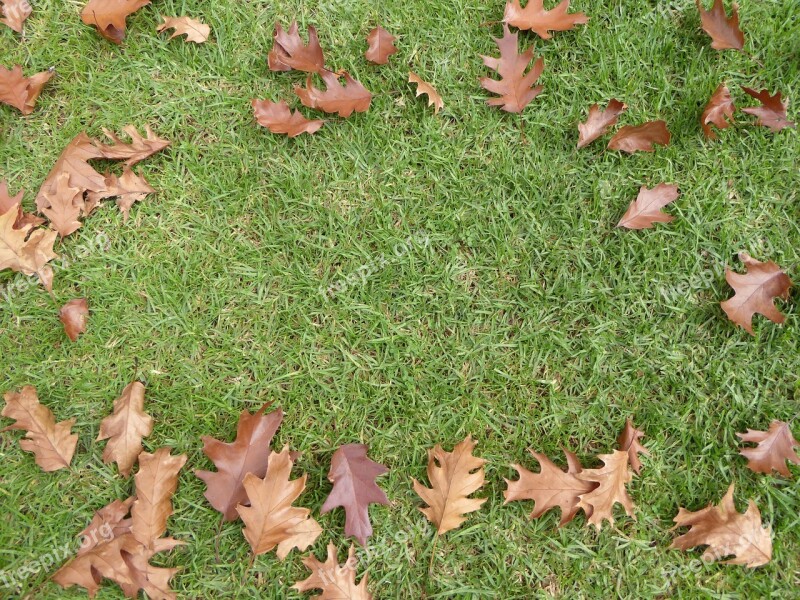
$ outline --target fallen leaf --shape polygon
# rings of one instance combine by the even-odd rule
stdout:
[[[618,503],[622,505],[629,516],[634,517],[634,505],[627,493],[626,486],[632,479],[631,471],[628,467],[629,452],[625,450],[616,450],[611,454],[602,454],[597,457],[604,463],[604,467],[596,469],[585,469],[575,476],[582,481],[599,484],[595,489],[580,495],[579,508],[584,510],[588,516],[588,522],[593,525],[599,530],[602,526],[603,521],[608,520],[613,526],[614,520],[613,513],[614,505]]]
[[[26,223],[18,228],[14,228],[20,213],[20,205],[12,205],[7,211],[0,216],[0,271],[7,268],[30,276],[36,274],[46,289],[52,292],[53,269],[47,264],[52,260],[58,257],[53,251],[53,245],[58,234],[54,231],[49,231],[42,229],[36,229],[31,232],[33,228],[30,223]]]
[[[74,299],[66,303],[59,311],[59,317],[63,324],[66,333],[70,340],[75,342],[81,334],[85,332],[89,312],[87,298],[80,298]]]
[[[63,238],[69,235],[82,226],[78,219],[83,208],[83,192],[80,188],[70,187],[69,183],[70,177],[69,173],[63,172],[58,174],[55,187],[43,192],[43,201],[39,211],[50,221],[50,227],[56,231]]]
[[[675,525],[673,529],[689,526],[690,530],[673,541],[670,548],[685,550],[698,546],[708,546],[702,556],[703,561],[717,561],[727,556],[735,557],[724,563],[743,565],[753,568],[770,562],[772,551],[771,526],[762,527],[760,512],[753,500],[749,501],[748,510],[744,513],[738,513],[733,502],[734,486],[732,483],[718,507],[711,504],[700,511],[692,512],[682,508],[674,519]]]
[[[324,55],[319,43],[316,29],[312,26],[308,26],[308,35],[309,41],[306,46],[298,32],[298,25],[296,21],[291,24],[288,33],[284,32],[280,24],[276,24],[274,34],[274,42],[273,47],[268,56],[268,66],[271,71],[288,71],[295,69],[310,73],[321,73],[324,69]]]
[[[519,472],[519,479],[515,481],[505,479],[508,487],[504,492],[505,503],[521,500],[534,500],[534,509],[530,515],[531,519],[538,518],[549,510],[558,507],[561,511],[560,527],[571,521],[578,512],[580,496],[594,489],[598,484],[581,480],[577,476],[583,469],[574,453],[564,450],[568,466],[566,473],[557,467],[546,455],[531,451],[531,453],[540,465],[540,471],[536,474],[516,463],[511,466]]]
[[[627,106],[623,103],[615,99],[611,99],[608,104],[605,110],[600,110],[597,104],[590,106],[588,117],[585,123],[578,123],[579,136],[577,148],[582,148],[606,133],[609,127],[616,123],[620,114],[626,110]]]
[[[33,227],[37,227],[46,221],[32,214],[23,212],[21,203],[23,198],[24,193],[21,189],[18,194],[12,197],[8,191],[7,182],[4,180],[0,182],[0,215],[4,214],[13,207],[16,207],[18,212],[13,227],[15,229],[19,229],[27,225]]]
[[[662,183],[649,190],[646,186],[641,186],[637,199],[631,202],[626,212],[617,226],[632,229],[641,229],[652,228],[655,222],[669,223],[675,218],[665,213],[661,209],[675,200],[679,197],[678,186]]]
[[[243,532],[255,555],[260,555],[270,551],[277,546],[277,557],[282,561],[295,546],[300,552],[312,545],[322,531],[319,525],[310,515],[309,509],[290,506],[305,489],[306,475],[292,481],[288,480],[293,463],[287,446],[279,453],[272,452],[269,456],[269,463],[266,475],[263,479],[249,472],[244,478],[244,484],[250,504],[249,508],[240,504],[236,509],[245,524]]]
[[[385,466],[367,458],[367,446],[362,444],[348,444],[340,447],[333,455],[328,479],[335,485],[321,508],[321,514],[325,514],[337,507],[344,507],[346,514],[345,535],[355,537],[362,546],[366,546],[367,539],[372,533],[372,527],[369,520],[368,507],[370,503],[389,504],[386,495],[375,482],[375,477],[389,472]]]
[[[795,124],[787,119],[788,100],[782,101],[780,92],[776,92],[775,96],[770,95],[768,90],[757,91],[743,86],[742,88],[747,94],[761,102],[763,106],[742,108],[743,112],[754,115],[758,117],[757,125],[768,127],[771,131],[776,132],[786,128],[793,128]]]
[[[641,454],[650,455],[650,451],[638,441],[644,436],[644,432],[634,427],[630,418],[626,420],[626,424],[617,441],[620,450],[628,451],[628,461],[631,467],[636,474],[640,474],[642,465],[638,455]]]
[[[266,100],[253,99],[252,104],[256,120],[260,125],[269,129],[272,133],[285,134],[293,138],[303,133],[313,134],[323,126],[326,121],[320,120],[308,120],[297,110],[292,112],[285,100],[277,103]]]
[[[68,468],[74,454],[79,436],[69,433],[75,422],[75,418],[56,423],[52,411],[38,401],[36,389],[32,386],[24,386],[20,392],[7,392],[4,396],[5,404],[1,415],[17,422],[1,430],[27,430],[26,437],[20,441],[20,446],[23,450],[34,453],[36,463],[46,472]]]
[[[409,83],[413,83],[417,84],[416,96],[418,97],[422,94],[428,94],[428,106],[435,106],[434,111],[436,115],[443,107],[443,101],[441,97],[431,85],[423,80],[413,72],[409,72]]]
[[[303,558],[303,564],[311,571],[311,575],[305,580],[296,582],[292,587],[301,592],[317,589],[322,590],[322,594],[314,596],[312,600],[372,600],[372,596],[367,589],[367,576],[366,572],[357,586],[355,582],[357,563],[354,548],[351,544],[348,554],[348,560],[342,565],[338,565],[336,547],[329,543],[327,547],[327,559],[323,564],[312,554]]]
[[[732,118],[735,109],[730,92],[725,84],[720,84],[712,95],[701,116],[701,123],[705,136],[709,139],[716,139],[716,134],[709,125],[709,123],[720,129],[728,128],[731,123],[727,120]]]
[[[240,414],[235,442],[231,443],[222,442],[209,436],[203,436],[203,453],[217,466],[218,472],[196,470],[194,474],[207,484],[205,496],[211,505],[222,514],[225,521],[232,521],[238,518],[237,505],[248,505],[247,494],[243,483],[245,476],[251,473],[260,479],[266,475],[271,441],[283,419],[283,412],[279,409],[265,415],[264,411],[270,404],[266,404],[252,415],[246,409]]]
[[[703,30],[712,38],[712,48],[719,50],[730,49],[742,50],[744,43],[744,36],[739,27],[738,6],[734,2],[732,6],[732,14],[729,19],[726,14],[721,0],[715,0],[711,10],[705,11],[700,0],[695,0],[700,16]]]
[[[375,64],[384,65],[389,62],[389,57],[399,51],[394,45],[397,38],[380,26],[376,27],[368,34],[367,41],[369,45],[368,49],[365,53],[365,58],[369,61]]]
[[[507,112],[519,113],[543,90],[542,86],[533,87],[543,71],[545,62],[539,57],[527,75],[525,71],[533,58],[533,47],[520,54],[518,50],[518,33],[511,34],[508,25],[504,23],[504,38],[494,39],[500,51],[500,59],[482,56],[485,66],[498,72],[502,79],[496,80],[486,77],[480,79],[481,86],[490,92],[499,95],[501,98],[492,98],[487,100],[487,104],[500,107]]]
[[[133,521],[131,531],[135,539],[147,549],[154,550],[157,546],[157,541],[166,530],[166,523],[173,510],[171,499],[177,487],[179,472],[187,460],[186,455],[171,456],[169,448],[159,448],[155,453],[141,452],[138,457],[139,469],[135,476],[136,498],[131,510]]]
[[[0,21],[15,31],[21,34],[24,21],[29,17],[32,12],[32,8],[28,0],[0,0],[0,12],[4,17]]]
[[[744,252],[740,252],[739,257],[748,270],[745,274],[740,274],[726,268],[726,280],[735,292],[734,297],[722,302],[721,306],[731,320],[753,335],[752,320],[754,314],[758,313],[778,324],[782,324],[786,318],[774,305],[775,298],[788,299],[789,295],[789,290],[792,284],[785,272],[773,261],[761,262],[754,259]]]
[[[142,451],[142,438],[150,435],[153,427],[153,419],[144,412],[145,387],[142,383],[135,381],[125,387],[120,397],[114,401],[112,414],[102,420],[97,441],[108,440],[102,458],[105,465],[116,461],[121,475],[128,477],[133,466]]]
[[[39,73],[29,78],[24,77],[22,69],[18,64],[9,70],[0,65],[0,103],[4,103],[16,108],[24,115],[32,114],[36,102],[44,86],[54,75],[55,70],[51,69]]]
[[[103,37],[114,43],[119,44],[124,40],[126,31],[126,21],[127,17],[141,8],[150,4],[150,0],[89,0],[81,14],[82,23],[95,26]]]
[[[116,203],[123,215],[123,221],[127,223],[130,209],[135,202],[143,200],[148,195],[157,191],[149,185],[144,177],[135,173],[129,167],[124,167],[122,176],[118,177],[114,174],[106,175],[105,190],[97,192],[88,192],[84,206],[84,212],[87,216],[96,208],[102,199],[110,197],[117,197]]]
[[[339,81],[339,74],[324,70],[320,75],[326,85],[326,91],[314,87],[311,82],[311,76],[308,77],[305,88],[295,86],[294,90],[304,106],[321,110],[327,113],[337,113],[342,117],[348,118],[353,112],[366,112],[370,106],[372,95],[361,83],[353,79],[347,72],[342,73],[347,85],[343,86]]]
[[[88,160],[103,157],[102,153],[85,133],[79,133],[64,149],[39,190],[36,200],[37,207],[40,212],[45,208],[49,207],[49,202],[45,196],[45,192],[55,195],[59,177],[62,172],[68,173],[70,185],[84,190],[95,191],[105,190],[105,178],[89,164]]]
[[[486,460],[471,455],[476,444],[469,435],[465,440],[456,445],[453,452],[445,452],[438,443],[433,449],[428,451],[428,461],[427,474],[432,487],[428,488],[412,478],[414,490],[428,506],[419,509],[427,518],[437,526],[437,536],[458,527],[466,520],[465,514],[476,511],[488,499],[484,498],[473,499],[467,497],[483,486],[485,481],[483,466]]]
[[[757,473],[771,474],[773,470],[788,478],[792,475],[787,466],[786,460],[796,464],[800,464],[800,459],[795,449],[800,447],[800,443],[794,438],[788,423],[781,421],[775,420],[771,422],[768,432],[748,429],[746,433],[739,433],[735,434],[744,442],[758,443],[755,448],[746,448],[741,450],[740,454],[748,459],[748,468]]]
[[[157,27],[157,32],[161,32],[167,29],[175,29],[169,39],[185,34],[187,41],[199,44],[203,43],[207,41],[211,30],[210,26],[187,16],[179,17],[162,17],[164,22]]]
[[[125,160],[125,166],[131,167],[143,160],[162,150],[170,145],[170,141],[157,136],[147,124],[145,128],[147,137],[143,137],[133,125],[127,125],[122,129],[131,139],[130,143],[124,142],[116,135],[103,127],[103,133],[114,143],[109,145],[98,142],[94,144],[100,152],[102,158],[113,160]]]
[[[654,151],[654,144],[668,146],[671,136],[666,124],[663,120],[656,120],[637,126],[624,126],[613,136],[607,147],[612,150],[620,150],[629,153],[633,153],[637,151],[643,151],[650,152]]]
[[[573,29],[575,25],[588,23],[589,18],[583,13],[567,13],[571,0],[564,0],[551,10],[545,10],[544,5],[544,0],[529,0],[525,8],[521,7],[520,0],[509,0],[505,6],[504,22],[522,30],[531,30],[544,39],[550,39],[549,31],[564,31]]]

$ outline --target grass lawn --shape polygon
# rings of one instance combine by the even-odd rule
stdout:
[[[734,433],[783,419],[799,434],[800,357],[798,293],[781,306],[788,319],[782,327],[756,316],[755,338],[728,321],[718,302],[733,295],[724,278],[725,264],[741,270],[736,251],[775,261],[800,281],[799,135],[795,128],[774,134],[741,112],[716,143],[705,142],[697,119],[716,85],[727,80],[738,105],[754,105],[738,86],[779,89],[790,99],[790,119],[800,117],[800,10],[796,0],[742,1],[741,18],[747,53],[712,51],[692,0],[575,0],[573,9],[590,14],[589,24],[542,41],[527,32],[519,37],[545,59],[544,92],[518,117],[487,106],[477,78],[489,74],[478,55],[495,55],[505,1],[161,0],[131,16],[125,45],[116,48],[79,20],[83,0],[37,0],[23,39],[0,25],[0,65],[23,64],[26,76],[55,65],[57,72],[29,118],[0,105],[0,175],[14,192],[24,187],[26,209],[62,149],[76,134],[148,124],[174,145],[137,167],[160,193],[134,206],[127,224],[110,201],[57,249],[71,264],[55,270],[54,301],[38,286],[14,293],[0,304],[3,393],[31,383],[59,420],[75,417],[79,442],[72,472],[43,473],[11,432],[0,443],[0,569],[16,569],[75,539],[96,510],[134,487],[101,461],[98,426],[125,385],[136,378],[147,384],[146,409],[157,421],[145,449],[167,445],[190,456],[179,483],[169,532],[189,544],[161,557],[162,564],[182,567],[173,584],[180,598],[302,598],[288,586],[308,575],[295,550],[285,562],[263,555],[246,574],[250,551],[237,522],[221,528],[219,564],[213,553],[219,520],[192,469],[212,466],[201,453],[201,434],[233,440],[238,414],[272,400],[287,412],[274,444],[303,452],[294,473],[308,472],[308,489],[300,499],[326,530],[312,549],[320,557],[331,540],[346,559],[343,510],[320,516],[331,454],[341,443],[364,442],[391,471],[380,481],[393,504],[370,508],[376,534],[358,555],[376,598],[490,598],[797,597],[800,580],[800,483],[749,472]],[[504,478],[515,478],[511,461],[535,469],[528,447],[547,454],[562,465],[564,444],[593,468],[596,453],[609,452],[628,415],[643,429],[652,455],[629,488],[638,512],[596,532],[582,516],[558,530],[558,510],[530,522],[531,501],[503,505]],[[304,74],[267,72],[273,23],[317,25],[329,65],[348,70],[376,94],[369,112],[344,120],[333,116],[318,134],[290,140],[253,124],[251,98],[288,99]],[[671,521],[681,506],[696,510],[721,498],[733,480],[740,511],[752,497],[775,532],[773,562],[760,569],[698,564],[699,552],[669,551]],[[427,575],[433,542],[409,479],[425,479],[426,449],[440,442],[449,450],[469,433],[479,441],[476,453],[488,460],[484,507],[436,544],[433,572]],[[577,128],[590,104],[614,97],[629,104],[622,125],[664,118],[674,136],[670,147],[631,156],[603,150],[608,137],[576,152]],[[668,209],[675,222],[639,232],[614,227],[641,184],[678,183],[682,196]],[[212,26],[212,40],[200,47],[154,33],[160,14],[196,16]],[[56,315],[62,303],[87,295],[92,311],[88,332],[75,344],[68,342]],[[384,68],[366,64],[364,36],[378,23],[399,37],[399,51]],[[437,117],[406,82],[409,68],[434,84],[446,106]],[[318,291],[382,257],[388,260],[366,279],[326,300]],[[39,573],[24,581],[34,598],[84,598],[83,590],[62,591]],[[109,242],[79,258],[102,232]],[[109,583],[97,598],[123,598]],[[24,278],[5,271],[0,285]]]

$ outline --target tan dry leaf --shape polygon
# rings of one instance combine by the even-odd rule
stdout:
[[[504,38],[494,39],[500,51],[500,58],[482,56],[485,66],[496,71],[502,79],[496,80],[486,77],[480,79],[481,87],[501,97],[488,99],[487,104],[500,107],[507,112],[519,113],[543,90],[542,86],[533,87],[544,69],[544,62],[542,58],[538,58],[529,72],[525,72],[533,57],[533,47],[520,54],[518,50],[518,33],[511,34],[508,25],[504,23]]]
[[[724,83],[719,85],[709,100],[701,116],[701,125],[705,135],[709,139],[716,139],[717,135],[708,124],[712,124],[719,129],[724,129],[729,127],[731,123],[727,120],[732,118],[735,109],[730,92]]]
[[[279,453],[272,452],[269,456],[266,476],[262,479],[251,473],[247,474],[242,480],[251,506],[237,506],[237,510],[245,525],[243,532],[255,555],[260,555],[268,552],[277,547],[277,557],[282,561],[294,547],[301,551],[311,546],[323,530],[310,515],[310,509],[291,506],[305,488],[306,475],[290,482],[289,478],[293,462],[287,446]]]
[[[89,0],[81,13],[82,23],[95,26],[103,37],[116,44],[121,44],[125,37],[127,17],[141,8],[150,4],[150,0]]]
[[[3,179],[0,183],[0,215],[4,214],[13,207],[17,207],[18,215],[13,226],[16,230],[28,225],[32,227],[37,227],[45,222],[45,220],[32,214],[23,212],[21,203],[24,195],[24,191],[20,190],[17,195],[12,197],[8,191],[7,182]]]
[[[656,120],[637,126],[624,126],[613,136],[608,145],[608,149],[615,150],[620,150],[630,154],[639,151],[643,151],[650,152],[654,151],[654,144],[668,146],[671,136],[666,124],[663,120]]]
[[[347,85],[343,86],[340,82],[338,74],[330,71],[323,71],[320,75],[326,85],[326,91],[313,87],[310,74],[306,82],[306,87],[295,86],[294,90],[304,106],[321,110],[327,113],[337,113],[342,117],[347,118],[354,112],[366,112],[370,106],[372,95],[361,83],[351,77],[349,73],[342,72]]]
[[[51,69],[39,73],[29,78],[24,77],[22,69],[18,64],[9,70],[0,65],[0,103],[4,103],[16,108],[24,115],[32,114],[36,102],[44,86],[55,74],[55,70]]]
[[[311,575],[305,580],[296,582],[292,587],[301,592],[317,589],[322,590],[322,594],[314,596],[311,600],[372,600],[372,596],[367,589],[367,574],[365,573],[360,582],[356,585],[355,580],[357,564],[354,548],[351,544],[348,554],[348,560],[342,565],[338,564],[336,547],[329,543],[327,547],[327,559],[323,564],[312,554],[303,558],[303,564],[311,571]]]
[[[766,564],[771,560],[772,548],[771,529],[769,525],[762,528],[760,512],[752,499],[745,513],[737,513],[733,499],[735,485],[731,484],[726,494],[718,506],[711,504],[700,511],[692,512],[682,508],[674,519],[675,525],[672,529],[689,526],[690,530],[673,541],[670,548],[684,550],[703,545],[708,546],[702,556],[704,561],[717,561],[727,556],[735,557],[724,563],[743,565],[752,568]]]
[[[427,518],[437,526],[437,536],[459,527],[466,519],[465,514],[476,511],[488,499],[484,498],[475,499],[467,497],[482,487],[485,481],[483,464],[487,461],[471,454],[476,444],[469,435],[465,440],[456,445],[452,452],[446,452],[438,443],[433,449],[428,451],[427,475],[432,487],[428,488],[412,478],[414,490],[428,506],[419,508]]]
[[[384,65],[389,62],[389,57],[399,51],[394,45],[397,38],[391,34],[382,27],[376,27],[368,34],[367,41],[369,45],[368,49],[365,53],[365,58],[369,61],[375,64]]]
[[[276,24],[274,34],[274,42],[273,47],[268,56],[268,66],[271,71],[290,71],[294,69],[310,73],[321,73],[324,69],[324,55],[319,43],[316,29],[312,26],[308,26],[308,35],[309,41],[306,46],[298,32],[298,25],[295,20],[291,25],[288,32],[284,32],[280,24]]]
[[[616,450],[611,454],[605,454],[597,456],[604,464],[603,468],[583,470],[575,476],[583,481],[600,484],[596,488],[580,496],[579,507],[589,515],[588,522],[593,525],[599,530],[604,520],[608,520],[613,525],[614,520],[613,515],[614,505],[618,503],[622,505],[628,515],[634,518],[634,505],[627,493],[626,486],[632,479],[632,475],[628,466],[629,452],[621,450]]]
[[[641,454],[650,455],[650,451],[638,441],[644,436],[644,432],[635,428],[630,418],[626,420],[626,424],[617,441],[619,449],[628,452],[629,463],[631,467],[636,474],[640,474],[642,465],[638,455]]]
[[[753,89],[743,86],[742,88],[747,94],[761,102],[763,106],[742,108],[742,111],[758,117],[757,125],[768,127],[772,132],[777,132],[785,128],[795,128],[795,123],[788,120],[787,116],[788,100],[781,101],[781,92],[776,92],[775,95],[770,95],[768,90],[764,89],[759,92]]]
[[[5,17],[0,19],[0,23],[4,23],[16,32],[21,33],[24,21],[29,17],[32,12],[32,8],[28,0],[0,0],[0,13]]]
[[[103,463],[108,464],[116,461],[120,472],[124,477],[128,476],[142,450],[142,439],[152,433],[153,419],[144,412],[145,387],[142,383],[135,381],[125,387],[120,397],[114,401],[112,414],[103,419],[100,425],[100,430],[96,441],[109,440],[103,452]]]
[[[131,511],[133,522],[131,531],[135,539],[146,548],[152,550],[157,546],[156,541],[165,533],[167,520],[173,512],[171,499],[177,487],[179,472],[187,460],[186,454],[172,456],[169,448],[163,447],[158,449],[155,453],[141,452],[138,457],[139,469],[135,476],[136,499]]]
[[[544,39],[550,39],[549,31],[565,31],[573,29],[577,24],[586,24],[589,19],[584,13],[568,13],[570,0],[564,0],[551,10],[545,10],[544,5],[544,0],[529,0],[525,8],[521,7],[520,0],[509,0],[505,6],[504,22],[523,30],[531,30]]]
[[[567,459],[568,467],[566,472],[557,467],[546,455],[531,451],[532,456],[540,463],[540,471],[536,474],[517,464],[511,466],[519,472],[519,479],[515,481],[505,479],[508,487],[504,492],[505,504],[519,500],[534,500],[534,509],[530,515],[531,519],[538,518],[551,509],[558,507],[561,511],[560,527],[571,521],[578,512],[580,496],[594,489],[598,484],[581,480],[577,476],[582,470],[580,462],[573,453],[564,450]]]
[[[632,229],[641,229],[652,228],[655,222],[667,223],[672,221],[674,217],[665,213],[660,209],[676,200],[679,196],[678,187],[674,185],[661,183],[649,190],[646,186],[642,186],[636,199],[631,202],[626,212],[617,226]]]
[[[71,234],[82,226],[78,219],[84,207],[83,192],[80,188],[69,186],[70,175],[66,172],[60,172],[56,180],[54,188],[43,191],[43,202],[40,211],[49,221],[50,228],[58,232],[62,239]]]
[[[64,327],[65,332],[71,341],[76,342],[78,338],[86,329],[86,323],[89,315],[88,302],[86,298],[72,299],[62,307],[59,312],[59,317]]]
[[[777,420],[771,422],[768,432],[748,429],[746,433],[739,433],[735,434],[744,442],[752,442],[758,445],[754,448],[741,449],[740,454],[748,459],[748,468],[757,473],[771,474],[773,470],[788,478],[791,474],[785,461],[800,465],[800,459],[795,449],[800,447],[800,443],[794,438],[788,423]]]
[[[432,85],[426,82],[413,72],[409,71],[409,83],[413,83],[417,85],[416,97],[418,97],[422,94],[428,95],[428,106],[434,106],[434,111],[436,115],[443,107],[443,101],[441,97]]]
[[[752,258],[745,252],[740,252],[739,257],[748,270],[745,274],[740,274],[726,268],[726,280],[735,292],[734,297],[722,302],[721,306],[731,321],[744,328],[750,335],[755,335],[752,326],[752,318],[755,313],[761,314],[777,324],[782,324],[786,317],[775,307],[774,301],[777,297],[787,301],[792,283],[784,271],[773,261],[761,262]]]
[[[157,32],[161,32],[167,29],[175,29],[169,39],[185,34],[187,41],[199,44],[203,43],[207,41],[211,31],[210,26],[187,16],[179,17],[162,17],[164,22],[157,27]]]
[[[292,112],[285,100],[277,103],[266,100],[253,99],[252,104],[256,121],[262,126],[277,134],[285,134],[292,138],[296,137],[302,133],[313,134],[323,126],[326,121],[320,120],[308,120],[297,110]]]
[[[25,439],[20,440],[20,445],[23,450],[34,453],[36,462],[45,472],[53,471],[69,467],[78,441],[78,436],[69,432],[75,422],[75,418],[57,423],[50,409],[39,403],[36,390],[33,386],[24,386],[20,392],[8,392],[4,395],[5,405],[2,411],[2,416],[15,420],[15,423],[2,430],[27,430]]]
[[[53,251],[53,245],[58,234],[54,231],[49,231],[42,229],[33,230],[31,223],[26,223],[18,228],[15,227],[20,213],[20,205],[12,205],[7,211],[0,216],[0,271],[7,268],[30,276],[36,274],[46,289],[52,292],[53,269],[47,264],[52,260],[58,257]]]
[[[719,50],[730,49],[742,50],[744,43],[744,36],[739,27],[738,7],[735,1],[732,6],[732,14],[729,19],[726,14],[721,0],[715,0],[711,10],[705,11],[700,0],[695,0],[700,16],[703,30],[712,38],[712,48]]]
[[[588,117],[585,123],[578,123],[579,137],[577,148],[582,148],[606,133],[609,127],[616,123],[620,114],[624,112],[627,108],[625,104],[615,99],[611,99],[605,109],[601,111],[597,104],[592,105],[589,110]]]

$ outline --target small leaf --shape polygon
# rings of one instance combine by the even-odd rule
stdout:
[[[211,30],[210,26],[187,16],[179,17],[162,17],[164,22],[157,27],[157,32],[161,32],[167,29],[173,29],[174,31],[170,37],[172,39],[181,35],[186,35],[186,41],[193,42],[199,44],[203,43],[207,41]]]
[[[564,0],[551,10],[544,10],[544,0],[529,0],[525,8],[521,7],[520,0],[509,0],[505,6],[504,22],[522,30],[531,30],[544,39],[550,39],[549,31],[564,31],[573,29],[575,25],[588,23],[589,18],[583,13],[568,13],[570,0]]]
[[[372,596],[367,589],[367,576],[366,572],[357,586],[355,580],[357,561],[353,545],[349,548],[347,563],[338,565],[336,547],[329,543],[327,547],[327,559],[323,564],[312,554],[303,558],[303,564],[311,571],[311,575],[305,580],[296,582],[292,587],[301,592],[317,589],[322,590],[323,594],[313,597],[317,600],[372,600]]]
[[[367,37],[367,41],[369,45],[368,49],[365,53],[365,58],[369,61],[375,64],[384,65],[389,62],[389,57],[399,51],[394,45],[397,38],[383,28],[379,26],[371,31]]]
[[[0,0],[0,14],[4,15],[4,18],[0,19],[0,23],[4,23],[17,33],[21,33],[24,21],[29,17],[32,12],[32,8],[28,0]]]
[[[342,73],[347,85],[343,86],[339,81],[339,74],[328,71],[322,71],[321,77],[327,86],[325,92],[311,85],[311,76],[308,76],[305,89],[296,85],[294,90],[304,106],[321,110],[327,113],[337,113],[342,117],[347,118],[354,112],[366,112],[370,106],[372,95],[361,83],[353,79],[347,72]]]
[[[638,196],[629,206],[626,212],[617,226],[632,229],[639,229],[652,228],[654,223],[659,222],[667,223],[672,221],[674,217],[665,213],[661,209],[675,200],[679,197],[678,186],[662,183],[649,190],[646,186],[641,186]]]
[[[671,136],[667,128],[666,123],[662,120],[658,120],[644,123],[638,126],[624,126],[613,136],[607,147],[612,150],[620,150],[630,154],[639,151],[643,151],[650,152],[654,151],[654,144],[664,145],[665,146],[669,144]]]
[[[434,111],[436,115],[443,107],[443,100],[436,90],[428,83],[423,80],[413,72],[409,72],[409,83],[413,83],[417,84],[416,96],[418,97],[422,94],[428,95],[428,106],[434,106]]]
[[[711,97],[704,110],[701,116],[701,123],[705,136],[709,139],[716,139],[716,135],[708,123],[715,125],[718,129],[724,129],[729,127],[730,123],[727,119],[732,118],[735,109],[729,89],[724,84],[720,84]]]
[[[55,73],[54,69],[41,72],[29,78],[24,77],[21,66],[17,65],[10,70],[0,65],[0,103],[4,103],[16,108],[24,115],[28,115],[33,112],[36,101],[44,86]]]
[[[786,460],[795,464],[800,464],[800,459],[795,449],[800,447],[800,443],[794,438],[787,422],[773,420],[767,432],[748,429],[746,433],[739,433],[735,434],[744,442],[758,443],[755,448],[746,448],[741,450],[740,454],[748,459],[748,468],[757,473],[771,474],[775,471],[789,478],[791,474],[786,464]]]
[[[269,129],[272,133],[285,134],[292,138],[304,133],[313,134],[323,126],[326,121],[320,120],[308,120],[297,110],[292,112],[285,100],[277,103],[266,100],[253,99],[252,104],[256,120],[260,125]]]
[[[644,436],[644,432],[635,428],[630,418],[626,420],[626,424],[617,441],[620,450],[628,451],[628,461],[631,467],[636,474],[640,474],[642,466],[638,456],[640,454],[650,455],[650,451],[638,441]]]
[[[616,124],[619,115],[625,111],[627,107],[625,104],[615,99],[609,101],[605,110],[601,111],[596,103],[590,107],[587,122],[578,124],[579,134],[578,148],[582,148],[606,133],[609,127]]]
[[[774,96],[770,95],[768,90],[765,89],[759,92],[751,88],[743,87],[742,89],[749,95],[762,103],[763,106],[742,108],[742,111],[758,117],[757,125],[768,127],[771,131],[777,132],[785,128],[791,128],[795,127],[794,122],[789,121],[787,117],[788,100],[782,101],[780,92],[776,92]]]
[[[59,317],[63,324],[65,332],[71,341],[76,342],[79,336],[86,331],[86,324],[89,314],[88,302],[86,298],[74,299],[66,303],[59,311]]]
[[[273,47],[268,56],[268,65],[271,71],[290,71],[294,69],[310,73],[321,73],[324,68],[324,56],[318,40],[316,29],[312,26],[308,26],[308,35],[309,41],[306,46],[298,32],[298,25],[296,21],[291,24],[288,33],[284,32],[280,24],[276,24],[274,34],[274,42]]]

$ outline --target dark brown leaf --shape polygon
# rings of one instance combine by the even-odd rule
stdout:
[[[642,465],[638,456],[640,454],[650,455],[650,451],[638,441],[644,436],[644,432],[635,428],[630,418],[626,420],[626,424],[617,441],[619,450],[628,451],[628,458],[630,466],[637,475],[640,474]]]
[[[613,136],[607,147],[612,150],[619,150],[629,153],[633,153],[637,151],[643,151],[650,152],[654,151],[654,144],[668,145],[671,137],[670,133],[667,128],[666,123],[662,120],[658,120],[644,123],[638,126],[624,126]]]
[[[703,112],[701,118],[701,123],[705,136],[709,139],[716,139],[716,134],[708,124],[712,124],[719,129],[724,129],[729,127],[731,123],[727,120],[733,117],[735,108],[729,90],[725,84],[720,84],[712,95]]]
[[[711,11],[705,11],[700,0],[695,0],[700,16],[703,30],[712,38],[712,48],[719,50],[730,49],[742,50],[744,43],[744,35],[739,28],[738,7],[734,2],[732,6],[732,14],[729,19],[726,14],[721,0],[715,0]]]
[[[280,24],[276,24],[274,34],[274,42],[273,47],[268,56],[268,65],[271,71],[288,71],[295,69],[310,73],[321,73],[324,69],[324,56],[318,40],[316,29],[312,26],[308,26],[308,35],[309,41],[306,46],[298,32],[298,25],[296,21],[291,24],[288,33],[284,32]]]
[[[742,108],[743,112],[757,116],[758,120],[757,124],[768,128],[775,132],[779,131],[785,128],[792,128],[795,126],[794,122],[789,121],[787,117],[788,100],[781,101],[781,93],[778,92],[772,97],[766,89],[759,92],[750,88],[744,87],[742,89],[749,95],[762,103],[763,106]]]
[[[62,307],[59,312],[59,317],[63,324],[65,332],[71,341],[76,342],[78,338],[86,329],[86,324],[89,314],[88,303],[86,298],[72,299]]]

